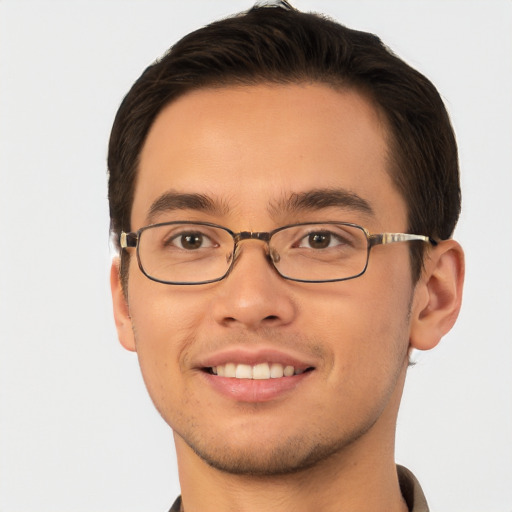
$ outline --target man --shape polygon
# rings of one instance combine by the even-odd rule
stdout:
[[[112,230],[121,254],[112,265],[111,281],[116,325],[122,346],[137,353],[144,379],[155,406],[174,432],[182,494],[171,509],[189,512],[256,511],[428,511],[421,488],[409,471],[394,464],[394,441],[396,420],[411,349],[431,350],[454,323],[460,308],[464,266],[462,249],[451,237],[461,208],[456,143],[446,110],[432,83],[392,54],[374,35],[353,31],[316,15],[301,13],[283,2],[220,21],[186,36],[139,78],[122,103],[113,126],[109,150],[109,194]]]

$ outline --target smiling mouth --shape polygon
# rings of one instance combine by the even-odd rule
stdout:
[[[221,377],[240,379],[265,380],[287,377],[291,377],[312,371],[314,367],[299,368],[289,365],[285,365],[278,363],[261,363],[254,365],[230,363],[225,363],[227,364],[204,368],[204,372]]]

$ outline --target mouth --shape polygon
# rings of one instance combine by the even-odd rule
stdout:
[[[229,363],[203,368],[203,371],[211,375],[222,377],[237,379],[260,380],[268,380],[273,379],[288,378],[313,371],[315,367],[305,367],[286,365],[279,363],[262,362],[254,365],[230,362]]]
[[[289,350],[278,350],[272,347],[253,347],[231,346],[214,353],[207,354],[203,359],[197,361],[195,367],[203,378],[204,383],[223,397],[238,403],[254,403],[281,400],[291,396],[296,390],[303,389],[306,382],[309,382],[317,367],[314,359],[302,353],[295,353]]]

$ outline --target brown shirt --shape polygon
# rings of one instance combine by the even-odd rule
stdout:
[[[397,465],[397,469],[400,487],[402,494],[410,512],[429,512],[429,510],[426,499],[419,483],[412,473],[405,467]],[[178,497],[169,512],[184,512],[181,503],[181,497]]]

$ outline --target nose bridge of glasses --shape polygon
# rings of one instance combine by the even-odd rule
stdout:
[[[260,240],[266,242],[270,241],[270,232],[258,232],[244,231],[235,234],[234,237],[237,243],[243,240]]]
[[[271,233],[267,232],[258,232],[245,231],[234,234],[235,243],[237,246],[237,254],[239,254],[238,244],[242,241],[249,240],[257,240],[265,242],[266,246],[267,256],[274,264],[278,263],[280,259],[280,256],[276,249],[272,247],[270,247]]]

